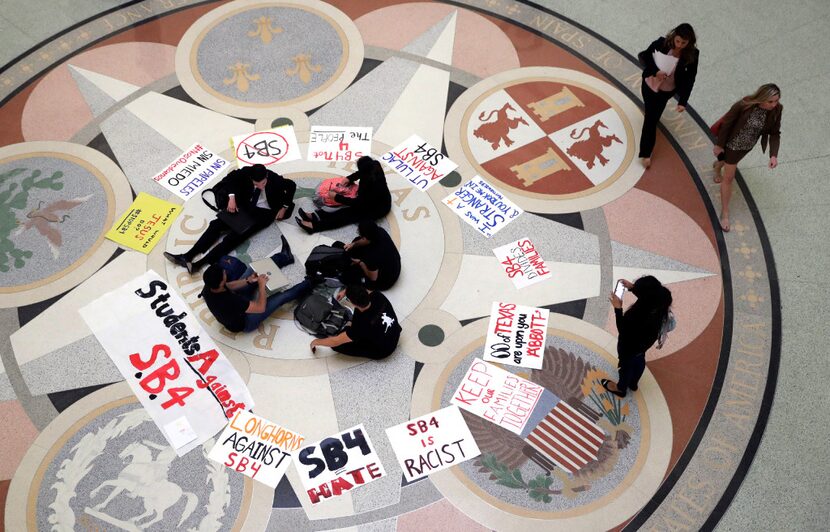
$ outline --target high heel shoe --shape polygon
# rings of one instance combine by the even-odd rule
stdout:
[[[310,228],[306,226],[304,222],[307,222],[303,220],[302,221],[299,217],[295,217],[295,221],[299,226],[301,228],[308,234],[313,234],[314,232],[313,228]]]

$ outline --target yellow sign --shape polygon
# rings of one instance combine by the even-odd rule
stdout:
[[[105,236],[111,240],[125,247],[147,254],[151,252],[159,240],[181,211],[182,207],[142,192],[136,198],[130,207]]]

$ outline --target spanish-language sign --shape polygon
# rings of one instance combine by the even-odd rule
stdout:
[[[396,455],[408,483],[478,456],[480,451],[459,409],[452,405],[442,409],[398,425],[386,429],[386,433]]]
[[[474,359],[470,367],[452,397],[451,403],[517,434],[521,435],[531,416],[544,390],[541,386],[519,377],[508,371],[479,359]]]
[[[115,290],[107,293],[79,310],[81,315],[151,417],[179,456],[200,445],[224,427],[237,411],[250,409],[255,403],[242,378],[200,325],[183,299],[155,272],[151,270]]]
[[[107,233],[107,238],[121,245],[148,255],[181,211],[182,207],[145,193],[141,192],[127,210]]]
[[[267,167],[282,162],[287,162],[300,159],[301,155],[293,126],[284,126],[274,129],[231,137],[235,157],[239,168],[256,164],[262,164]]]
[[[403,177],[414,187],[424,191],[429,188],[452,171],[458,166],[438,149],[429,144],[417,135],[413,135],[405,141],[387,153],[383,155],[382,159],[390,168]]]
[[[209,454],[209,458],[264,484],[275,488],[287,470],[292,460],[293,453],[302,446],[304,439],[301,435],[263,418],[243,410],[237,410],[230,422]]]
[[[453,212],[487,238],[495,234],[524,211],[513,203],[509,199],[479,176],[476,176],[443,200],[444,204],[451,208]]]
[[[347,127],[313,126],[309,136],[308,161],[352,161],[371,153],[372,127]]]
[[[207,183],[229,168],[229,163],[200,144],[194,144],[152,178],[153,180],[183,200],[189,199]]]
[[[484,353],[484,360],[534,369],[542,369],[549,314],[548,309],[523,306],[510,303],[494,302],[491,309],[491,313]]]
[[[552,273],[531,240],[527,237],[492,250],[501,265],[517,289],[521,289],[551,277]]]
[[[302,448],[294,459],[295,466],[312,505],[336,497],[356,487],[361,486],[385,476],[385,471],[375,451],[363,425],[361,424]]]

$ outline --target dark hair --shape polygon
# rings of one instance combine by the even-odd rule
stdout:
[[[211,264],[205,271],[203,274],[203,280],[206,287],[212,289],[219,288],[223,280],[224,270],[219,264]]]
[[[265,166],[261,164],[255,164],[251,166],[252,171],[250,175],[251,179],[255,182],[259,182],[267,178],[267,170]]]
[[[678,36],[687,41],[688,43],[681,53],[681,58],[684,64],[690,64],[695,61],[696,39],[696,35],[692,26],[687,23],[681,23],[667,34],[665,38],[666,46],[670,49],[674,47],[674,37]]]
[[[355,306],[362,307],[367,307],[370,303],[370,299],[368,291],[363,286],[355,284],[349,284],[346,289],[346,296]]]
[[[358,225],[358,234],[363,237],[369,240],[369,241],[373,241],[377,239],[380,231],[381,231],[380,227],[373,221],[367,220],[363,220]]]
[[[653,276],[648,275],[639,278],[634,282],[631,292],[637,297],[637,301],[628,308],[627,313],[632,311],[645,313],[653,315],[658,326],[665,318],[673,301],[671,291],[664,286]]]
[[[369,156],[362,156],[357,161],[357,167],[358,171],[347,177],[352,182],[353,182],[363,178],[373,178],[383,174],[383,170],[379,162]]]

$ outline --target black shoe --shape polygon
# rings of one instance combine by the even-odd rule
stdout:
[[[280,252],[280,253],[288,255],[292,255],[290,244],[284,236],[285,235],[280,235],[282,246]]]
[[[168,252],[164,252],[163,255],[167,260],[181,267],[188,268],[188,262],[184,254],[173,254]]]
[[[304,221],[299,218],[300,217],[295,217],[295,220],[300,227],[302,229],[308,234],[313,234],[314,230],[309,228],[303,224]]]
[[[636,384],[634,385],[629,385],[628,388],[633,391],[637,391],[638,390],[638,386]]]
[[[275,264],[278,268],[282,268],[289,265],[294,263],[295,261],[293,254],[291,252],[290,247],[285,237],[281,235],[281,239],[283,244],[281,251],[275,254],[270,257]]]
[[[312,221],[312,216],[301,208],[297,209],[299,215],[302,220],[310,222]]]
[[[200,259],[199,261],[193,262],[188,262],[186,263],[186,267],[188,271],[188,273],[192,275],[200,271],[203,265],[202,261]]]
[[[621,398],[626,396],[626,393],[618,390],[611,390],[607,385],[611,382],[607,379],[601,379],[601,381],[600,382],[604,389],[613,394]]]

